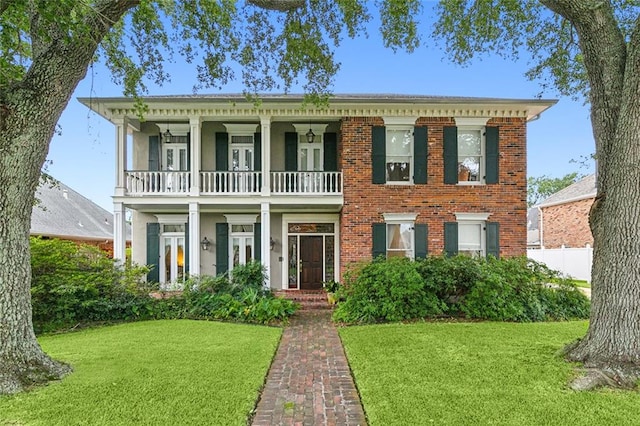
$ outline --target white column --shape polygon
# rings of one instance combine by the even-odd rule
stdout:
[[[199,204],[196,202],[189,202],[189,215],[188,219],[189,229],[189,275],[200,275],[200,215]]]
[[[116,126],[116,143],[115,166],[116,170],[115,189],[115,196],[125,196],[125,170],[127,166],[127,154],[126,150],[127,142],[127,134],[128,120],[126,116],[122,118],[112,120]]]
[[[261,259],[262,264],[266,272],[265,288],[270,288],[270,236],[271,238],[270,229],[270,206],[268,202],[262,202],[261,205]]]
[[[190,160],[191,186],[190,190],[192,195],[199,195],[200,191],[200,179],[201,157],[201,131],[202,117],[190,117],[190,141],[191,145]]]
[[[270,171],[271,157],[270,132],[271,116],[260,116],[261,128],[261,134],[262,156],[261,166],[262,174],[262,186],[261,191],[263,196],[270,196]]]
[[[114,202],[113,234],[113,258],[116,259],[116,263],[120,266],[124,266],[126,259],[126,229],[125,210],[122,202]]]

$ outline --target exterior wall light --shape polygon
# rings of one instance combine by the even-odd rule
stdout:
[[[210,247],[211,243],[207,238],[206,235],[201,242],[201,247],[203,251],[208,251]]]

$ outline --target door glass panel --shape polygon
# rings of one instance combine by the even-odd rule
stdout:
[[[240,238],[233,238],[232,241],[233,246],[232,251],[233,259],[232,264],[234,267],[240,264]]]
[[[167,160],[166,162],[167,170],[173,170],[174,168],[174,153],[172,149],[168,149],[166,155],[167,153]]]
[[[164,283],[168,283],[172,281],[171,274],[172,266],[173,262],[172,260],[171,243],[172,243],[171,238],[164,238],[164,246],[165,268],[165,272]]]
[[[314,149],[313,152],[314,159],[313,168],[314,171],[321,171],[321,155],[320,149]]]
[[[180,166],[179,170],[183,171],[187,170],[187,160],[186,149],[180,149],[179,153],[180,161]]]
[[[334,236],[325,236],[325,281],[331,281],[335,279],[334,270],[334,253],[335,243]]]
[[[307,171],[308,169],[308,149],[306,148],[301,148],[300,155],[300,171]]]
[[[253,238],[249,237],[245,239],[245,245],[246,243],[245,250],[245,263],[250,261],[253,260]]]
[[[231,166],[233,171],[238,171],[240,168],[240,149],[234,148],[232,151],[232,162]]]
[[[184,265],[185,261],[184,256],[184,238],[180,237],[177,240],[177,270],[175,276],[178,281],[182,281],[184,274]]]
[[[245,153],[245,159],[244,170],[247,171],[253,170],[253,161],[252,150],[246,148]]]
[[[288,284],[289,288],[296,288],[298,281],[297,277],[298,273],[298,266],[297,243],[297,236],[288,236],[288,256],[289,260],[288,271]]]

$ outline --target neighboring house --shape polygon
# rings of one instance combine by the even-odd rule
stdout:
[[[94,245],[110,253],[113,253],[113,229],[114,225],[113,214],[104,209],[59,181],[56,185],[52,186],[47,183],[40,185],[36,192],[37,204],[32,208],[31,225],[31,236],[40,236],[48,238],[57,238]],[[127,230],[126,239],[130,241],[130,230]]]
[[[539,205],[533,207],[539,212],[539,237],[541,246],[548,249],[564,247],[569,248],[582,248],[588,245],[593,246],[593,239],[589,225],[589,212],[597,193],[595,174],[592,174],[544,199]]]
[[[147,96],[144,121],[139,121],[132,98],[84,98],[79,100],[116,126],[115,258],[124,256],[124,211],[131,208],[133,224],[132,258],[135,262],[155,266],[147,279],[166,284],[179,282],[185,274],[208,275],[223,273],[252,259],[260,260],[268,272],[271,289],[320,289],[323,281],[339,280],[347,265],[381,255],[417,258],[444,252],[502,256],[524,255],[526,251],[526,125],[556,102],[548,100],[531,100],[391,95],[338,95],[331,98],[329,106],[302,106],[301,95],[265,95],[257,106],[240,95]]]

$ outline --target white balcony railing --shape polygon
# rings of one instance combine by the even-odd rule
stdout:
[[[299,171],[297,172],[271,172],[271,192],[275,194],[306,194],[323,195],[342,194],[342,172],[325,172]]]
[[[310,171],[282,172],[270,172],[270,190],[272,194],[283,195],[291,194],[316,195],[340,195],[343,191],[342,172],[314,172]],[[185,193],[190,192],[190,172],[184,171],[126,171],[126,195],[167,195]],[[201,195],[248,195],[260,193],[262,184],[262,172],[256,171],[204,171],[200,173]]]
[[[131,195],[154,194],[176,194],[189,192],[190,182],[190,172],[186,171],[126,171],[126,192]]]
[[[261,172],[251,171],[218,171],[214,172],[201,172],[201,193],[206,194],[234,194],[238,195],[259,193],[261,190]]]

